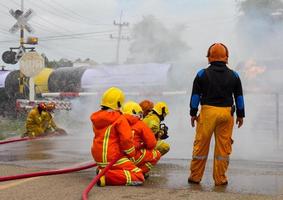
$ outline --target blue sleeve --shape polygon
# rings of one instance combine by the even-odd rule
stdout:
[[[204,68],[197,73],[197,75],[194,80],[193,85],[192,92],[190,100],[190,115],[192,116],[196,116],[198,111],[198,107],[200,103],[201,97],[201,90],[202,92],[201,85],[201,80],[203,77],[205,73],[205,72]]]
[[[236,81],[233,93],[234,95],[235,102],[236,106],[236,113],[237,117],[245,117],[245,107],[243,94],[241,81],[239,75],[235,72],[233,70],[236,80]]]

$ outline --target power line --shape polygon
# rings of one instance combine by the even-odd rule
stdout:
[[[53,0],[51,0],[54,4],[60,6],[62,8],[61,11],[64,10],[64,14],[65,12],[68,16],[69,13],[72,14],[73,17],[77,19],[81,24],[81,21],[87,22],[88,25],[112,25],[110,24],[106,24],[94,23],[94,20],[90,18],[83,16],[75,11],[63,5],[56,1],[56,2]],[[54,7],[53,5],[52,7]],[[57,10],[59,10],[58,8]],[[69,12],[66,12],[67,11]]]
[[[10,8],[4,4],[0,3],[1,6],[6,8],[10,10]]]
[[[94,35],[105,34],[105,35],[115,31],[116,30],[105,30],[107,31],[103,31],[87,32],[71,34],[66,34],[50,36],[42,37],[41,40],[44,41],[52,40],[69,39],[74,39],[76,37],[81,36],[79,37],[83,36]],[[15,40],[4,40],[0,41],[0,43],[14,42],[13,41]],[[81,38],[76,38],[79,39]]]

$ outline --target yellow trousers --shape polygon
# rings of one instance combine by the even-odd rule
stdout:
[[[193,150],[193,155],[190,169],[191,173],[189,179],[196,182],[200,182],[202,178],[204,172],[209,150],[210,142],[213,132],[215,137],[214,161],[213,168],[213,177],[216,185],[220,185],[227,182],[227,178],[225,174],[228,168],[229,162],[229,156],[232,150],[232,132],[234,124],[234,119],[231,113],[231,107],[217,107],[205,105],[201,107],[201,111],[197,121],[196,133],[195,138]]]

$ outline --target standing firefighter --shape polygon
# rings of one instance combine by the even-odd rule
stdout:
[[[214,43],[208,50],[207,56],[210,65],[205,69],[200,70],[194,80],[190,104],[191,125],[195,128],[195,122],[197,122],[196,132],[193,150],[193,155],[190,169],[191,173],[188,182],[191,183],[198,183],[201,181],[205,168],[212,134],[214,133],[215,139],[214,161],[213,170],[213,177],[216,185],[225,185],[229,183],[225,174],[228,168],[229,160],[229,156],[232,150],[232,131],[234,123],[233,115],[235,110],[233,96],[236,104],[236,123],[239,129],[242,126],[245,115],[244,106],[244,102],[241,83],[239,76],[236,72],[227,67],[228,57],[229,56],[227,47],[220,43]],[[201,105],[201,110],[199,116],[197,116],[199,102]]]
[[[151,169],[158,161],[160,159],[161,155],[159,151],[154,149],[156,146],[157,142],[155,137],[151,129],[141,120],[143,115],[143,111],[139,104],[135,102],[130,101],[126,103],[122,106],[122,111],[124,115],[128,121],[132,129],[132,132],[134,136],[134,143],[136,151],[135,159],[134,164],[141,169],[146,178],[147,176],[148,178],[148,173]]]
[[[94,159],[98,165],[99,172],[113,160],[119,158],[119,159],[104,176],[100,178],[98,185],[102,186],[109,185],[141,185],[144,181],[144,177],[141,169],[135,166],[130,160],[134,160],[135,152],[131,128],[126,118],[121,113],[119,110],[124,102],[125,97],[123,92],[119,88],[111,87],[103,94],[101,102],[101,110],[94,113],[90,117],[93,124],[94,137],[91,151]]]
[[[154,106],[151,112],[145,117],[143,121],[149,126],[155,135],[155,136],[157,140],[157,144],[155,149],[156,149],[162,154],[160,155],[165,155],[170,149],[170,145],[163,140],[167,139],[169,137],[167,134],[168,129],[166,125],[162,123],[161,123],[169,113],[169,110],[167,104],[164,102],[157,102]]]

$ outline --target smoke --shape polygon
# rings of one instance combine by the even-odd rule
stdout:
[[[131,44],[129,48],[128,63],[144,63],[151,62],[170,63],[172,67],[168,76],[168,83],[165,87],[155,88],[147,88],[146,95],[134,96],[126,96],[127,100],[141,101],[147,99],[154,101],[164,101],[168,103],[170,114],[166,117],[165,122],[169,127],[169,137],[167,141],[172,147],[166,158],[174,158],[187,159],[191,158],[192,149],[195,131],[189,124],[189,99],[193,80],[198,70],[207,66],[206,53],[208,47],[215,42],[222,42],[227,45],[230,51],[229,65],[232,69],[236,69],[240,74],[245,92],[246,117],[244,122],[244,126],[240,129],[234,128],[233,138],[234,140],[233,151],[231,159],[266,160],[278,161],[282,157],[279,149],[282,145],[282,134],[277,132],[277,114],[282,105],[276,108],[277,96],[273,93],[280,93],[282,70],[278,67],[274,71],[273,67],[280,66],[282,62],[279,55],[282,50],[282,46],[280,20],[272,23],[273,17],[267,18],[263,16],[262,12],[239,9],[239,4],[227,3],[225,8],[234,14],[230,17],[225,13],[220,12],[215,16],[207,10],[199,12],[200,20],[195,22],[186,23],[183,18],[176,18],[168,25],[159,20],[160,16],[149,13],[133,27]],[[83,137],[88,144],[83,147],[87,152],[91,146],[92,132],[90,118],[91,113],[99,109],[100,95],[90,97],[81,97],[72,101],[74,109],[68,113],[67,122],[61,124],[70,131],[72,136]],[[186,93],[163,95],[154,95],[163,91],[181,91]],[[123,91],[135,91],[136,88],[122,87]],[[213,154],[214,142],[212,140],[210,158]],[[195,18],[196,14],[192,12],[191,18]],[[100,87],[96,86],[95,92]],[[192,6],[189,10],[195,10]],[[252,15],[246,14],[252,11]],[[60,119],[66,119],[66,115]],[[157,3],[158,6],[163,6]]]
[[[189,48],[185,41],[182,40],[182,34],[186,26],[178,25],[175,26],[170,29],[164,26],[161,21],[157,20],[153,15],[143,17],[143,20],[135,25],[132,32],[132,42],[129,49],[129,55],[128,62],[137,63],[144,63],[155,62],[162,63],[179,60],[182,55],[186,54]]]
[[[258,0],[250,1],[249,7],[244,3],[245,9],[240,8],[243,1],[233,1],[219,0],[211,2],[207,0],[174,2],[174,5],[158,0],[150,0],[130,4],[124,2],[126,16],[135,15],[140,17],[133,17],[131,24],[136,24],[132,30],[132,40],[129,48],[122,42],[121,47],[121,53],[129,52],[126,63],[142,63],[153,62],[170,63],[172,67],[168,76],[168,85],[158,88],[147,88],[146,94],[138,96],[126,95],[126,100],[133,100],[139,102],[145,99],[155,101],[164,101],[168,104],[170,114],[166,117],[165,122],[169,127],[169,137],[167,141],[171,146],[171,150],[165,157],[170,158],[191,159],[195,130],[189,126],[189,101],[193,80],[198,70],[207,66],[206,52],[208,47],[215,42],[223,42],[230,50],[229,65],[232,69],[236,69],[240,74],[245,92],[246,117],[243,126],[240,130],[235,127],[233,135],[234,143],[231,159],[264,160],[279,161],[282,157],[283,135],[277,132],[277,125],[282,122],[282,118],[277,121],[278,117],[282,117],[282,106],[280,102],[282,96],[275,96],[282,93],[282,62],[281,53],[283,49],[282,31],[281,4],[268,7],[269,4],[264,4],[265,10],[255,5]],[[79,143],[77,151],[82,152],[89,155],[93,134],[90,118],[91,113],[99,109],[101,94],[90,97],[82,97],[72,100],[73,108],[70,112],[55,112],[55,119],[59,126],[67,130],[70,136]],[[185,91],[185,93],[160,95],[161,91]],[[210,158],[213,154],[213,143],[211,144]],[[105,87],[97,85],[95,91]],[[65,146],[66,149],[73,149],[73,146]],[[120,87],[127,92],[130,88]],[[132,91],[138,90],[136,87],[132,87]],[[114,44],[111,50],[114,51]],[[115,9],[120,11],[120,7]],[[108,53],[112,51],[103,51]]]

